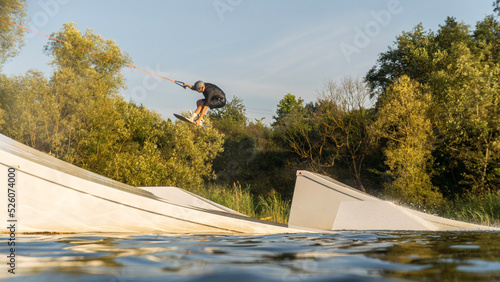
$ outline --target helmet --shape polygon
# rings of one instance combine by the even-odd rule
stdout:
[[[195,82],[194,87],[195,90],[199,90],[206,87],[205,86],[205,85],[203,81],[199,80],[200,81]]]

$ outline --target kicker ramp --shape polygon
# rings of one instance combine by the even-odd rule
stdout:
[[[259,220],[245,216],[227,208],[176,187],[149,187],[141,189],[112,180],[67,163],[15,141],[0,134],[0,183],[3,183],[4,196],[0,198],[0,207],[4,210],[0,214],[0,218],[4,224],[15,224],[16,232],[22,233],[31,232],[134,232],[149,233],[153,232],[172,233],[251,233],[262,234],[304,232],[300,230],[288,228],[284,225]],[[10,203],[7,194],[8,172],[10,167],[16,169],[15,193],[10,196],[15,201]],[[8,204],[15,204],[14,217],[10,218],[7,212]],[[3,233],[10,231],[6,228]]]
[[[489,230],[500,230],[500,229],[467,223],[448,219],[423,213],[388,202],[362,192],[328,177],[306,171],[298,171],[289,220],[289,227],[298,227],[325,230],[387,230],[404,231],[408,230],[417,231]]]

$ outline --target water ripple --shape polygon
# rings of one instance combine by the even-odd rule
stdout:
[[[239,281],[299,281],[306,280],[321,281],[342,280],[346,281],[431,280],[479,280],[500,280],[500,233],[484,232],[431,232],[427,233],[405,232],[340,232],[327,234],[286,234],[263,236],[235,235],[179,235],[157,234],[129,235],[118,234],[68,235],[27,235],[19,237],[16,261],[16,275],[11,275],[5,270],[0,277],[23,281],[95,281]],[[7,243],[0,246],[0,252],[7,253]]]

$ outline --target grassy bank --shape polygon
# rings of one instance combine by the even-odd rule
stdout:
[[[272,190],[264,196],[262,194],[255,198],[250,192],[250,187],[242,188],[240,184],[234,183],[236,184],[224,186],[211,185],[202,190],[193,191],[194,193],[246,215],[252,217],[279,223],[287,223],[288,217],[290,210],[290,202],[283,200],[279,194]]]

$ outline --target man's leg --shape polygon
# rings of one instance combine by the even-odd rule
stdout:
[[[201,111],[201,113],[200,113],[198,118],[195,123],[198,125],[200,125],[203,118],[209,108],[208,106],[202,106]]]
[[[197,120],[202,110],[204,104],[204,100],[200,99],[202,100],[198,100],[196,104],[197,105],[197,109],[195,111],[189,119],[194,122]]]
[[[201,100],[198,100],[196,104],[197,106],[197,108],[194,113],[199,116],[202,111],[205,101],[204,99],[199,99]]]

